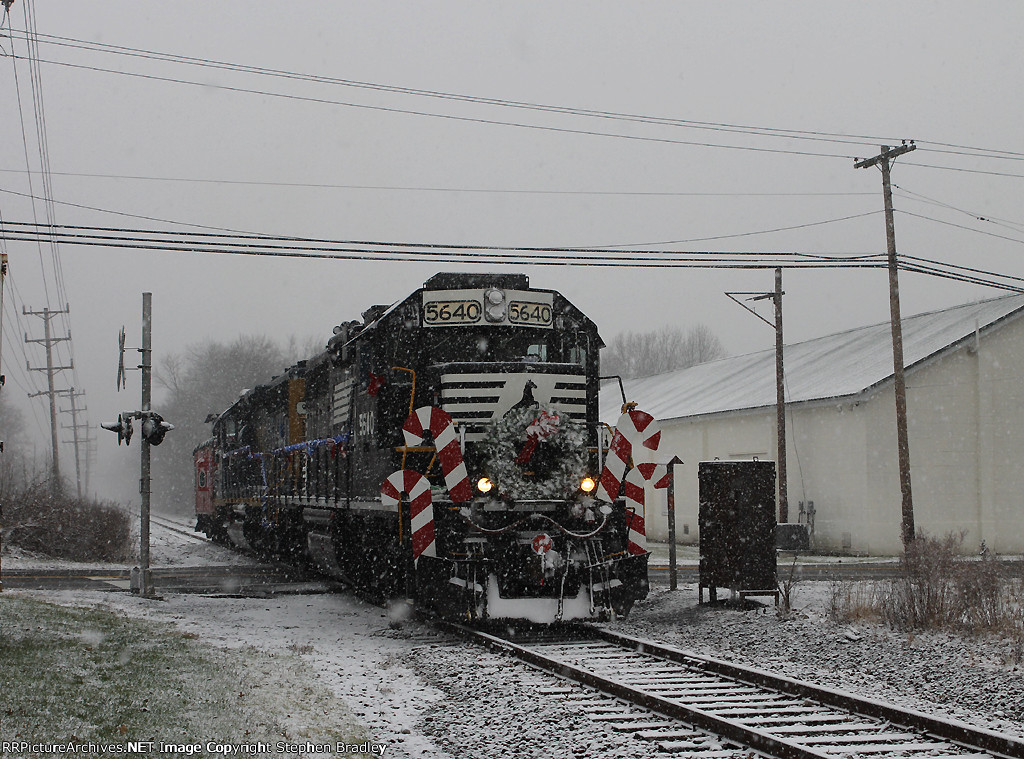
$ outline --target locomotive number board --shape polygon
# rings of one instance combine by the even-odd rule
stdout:
[[[423,291],[423,325],[428,327],[443,326],[463,326],[481,324],[499,325],[504,324],[545,328],[553,327],[553,297],[551,293],[510,290],[503,291],[504,298],[496,304],[488,301],[487,292],[482,290]],[[486,318],[484,309],[491,307],[492,318]]]

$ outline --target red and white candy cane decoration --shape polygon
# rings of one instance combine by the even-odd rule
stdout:
[[[381,485],[381,500],[385,506],[399,506],[403,492],[409,497],[413,556],[415,562],[421,555],[436,556],[434,515],[429,481],[421,474],[412,470],[405,469],[393,472]]]
[[[647,544],[645,522],[645,485],[651,481],[657,489],[668,486],[667,467],[650,461],[660,444],[661,436],[660,428],[651,415],[633,408],[620,417],[600,479],[598,496],[613,503],[622,488],[625,503],[632,506],[632,513],[627,516],[627,551],[635,556],[647,553]],[[627,473],[632,458],[634,465]]]
[[[624,474],[629,467],[631,458],[636,462],[647,462],[660,443],[661,435],[660,428],[650,414],[634,409],[623,414],[618,421],[598,487],[598,496],[609,502],[613,502],[618,496]]]
[[[417,446],[424,442],[426,430],[430,431],[451,500],[457,503],[471,500],[473,495],[466,468],[451,416],[442,409],[435,407],[421,407],[408,416],[403,426],[403,432],[407,446]]]
[[[638,468],[634,467],[626,474],[623,484],[623,496],[628,508],[632,505],[632,513],[627,512],[626,518],[627,524],[627,553],[634,555],[641,555],[647,552],[647,543],[645,521],[645,485],[646,481]]]

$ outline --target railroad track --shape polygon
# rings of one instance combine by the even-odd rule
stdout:
[[[946,720],[840,691],[826,688],[588,626],[577,630],[584,638],[546,636],[518,642],[459,626],[449,626],[462,635],[580,685],[545,690],[618,731],[631,732],[663,752],[686,757],[748,757],[752,749],[762,756],[806,759],[826,757],[969,757],[973,759],[1024,757],[1024,741],[950,720]],[[614,698],[599,697],[594,689]]]
[[[212,542],[209,538],[190,529],[187,526],[163,516],[157,515],[150,513],[150,523],[162,529],[187,537],[202,543],[207,543]]]

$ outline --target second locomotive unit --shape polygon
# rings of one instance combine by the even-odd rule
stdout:
[[[557,292],[531,288],[525,274],[442,274],[394,305],[369,308],[362,321],[339,324],[323,352],[243,395],[214,421],[213,438],[195,451],[198,530],[297,561],[312,562],[378,599],[413,598],[417,606],[451,619],[519,619],[542,623],[624,615],[647,591],[647,554],[644,550],[642,496],[619,496],[629,485],[629,439],[601,428],[598,415],[600,337],[593,322]]]

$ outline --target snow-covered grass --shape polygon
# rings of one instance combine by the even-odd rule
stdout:
[[[0,741],[124,743],[130,741],[188,743],[214,741],[237,743],[267,742],[360,743],[368,737],[342,702],[317,680],[314,673],[295,651],[265,652],[249,646],[223,652],[201,641],[199,634],[177,630],[171,624],[134,619],[107,609],[54,605],[20,593],[4,592],[0,597],[0,669],[3,673],[3,710],[0,716]]]

